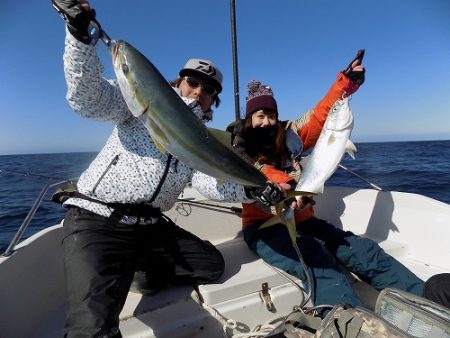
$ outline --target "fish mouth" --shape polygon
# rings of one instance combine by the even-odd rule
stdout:
[[[112,58],[112,62],[115,68],[117,68],[117,65],[120,63],[118,62],[119,56],[119,50],[121,45],[121,41],[116,41],[114,45],[112,46],[111,51]]]

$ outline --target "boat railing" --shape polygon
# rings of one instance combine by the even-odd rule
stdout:
[[[79,178],[72,178],[56,182],[51,182],[47,184],[43,187],[30,210],[13,238],[5,251],[2,255],[4,257],[9,257],[14,251],[15,246],[17,245],[34,216],[36,212],[40,206],[48,190],[50,189],[67,183],[76,181]]]
[[[53,183],[51,182],[45,185],[42,189],[24,220],[6,250],[2,255],[4,257],[10,256],[13,252],[15,247],[23,236],[23,234],[29,225],[36,212],[42,203],[46,193],[50,189],[61,185],[67,183],[76,181],[79,178],[70,178],[72,179],[67,179]],[[339,165],[340,168],[344,170],[357,177],[368,184],[373,188],[382,192],[382,188],[370,182],[356,173],[352,171],[343,165]]]

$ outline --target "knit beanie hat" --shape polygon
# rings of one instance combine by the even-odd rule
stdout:
[[[246,98],[247,102],[246,105],[246,117],[250,116],[253,113],[258,110],[265,109],[274,111],[278,113],[276,100],[274,99],[272,90],[269,86],[261,84],[261,82],[256,80],[252,80],[247,84],[247,88],[248,94]]]

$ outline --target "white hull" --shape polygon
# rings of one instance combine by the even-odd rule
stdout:
[[[288,314],[294,306],[302,302],[302,294],[291,282],[266,265],[248,249],[241,236],[240,218],[233,214],[193,205],[188,205],[188,217],[174,208],[168,214],[175,222],[202,238],[210,240],[223,253],[226,263],[225,273],[217,283],[199,286],[199,292],[210,311],[200,305],[197,292],[187,287],[167,289],[152,297],[130,292],[121,316],[121,332],[126,337],[220,337],[225,319],[234,319],[238,325],[234,333],[247,332],[255,326]],[[336,187],[327,187],[324,194],[316,197],[317,216],[347,230],[370,237],[424,280],[437,273],[450,271],[450,251],[448,243],[450,236],[450,205],[416,194]],[[18,245],[13,255],[9,257],[0,257],[0,337],[60,337],[65,313],[65,299],[62,251],[62,228],[59,224],[38,233]],[[261,291],[263,282],[267,282],[275,310],[269,311],[263,303]],[[193,191],[187,189],[185,198],[192,197],[202,198]],[[219,204],[226,207],[232,204]]]

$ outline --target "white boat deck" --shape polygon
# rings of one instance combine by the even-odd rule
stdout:
[[[301,303],[303,295],[293,284],[253,254],[242,239],[240,218],[232,213],[213,211],[214,207],[200,207],[193,205],[181,205],[167,213],[175,222],[202,238],[210,240],[223,253],[226,263],[225,273],[216,283],[200,286],[198,290],[209,310],[199,305],[199,295],[189,287],[180,287],[167,289],[152,297],[130,292],[125,306],[121,314],[121,329],[124,337],[211,337],[222,331],[225,318],[237,320],[237,332],[246,332],[252,327],[289,313],[293,306]],[[326,193],[317,197],[317,216],[328,220],[337,226],[370,237],[378,242],[383,248],[424,280],[436,273],[450,272],[450,250],[447,242],[450,237],[450,205],[417,195],[345,188],[327,188]],[[61,246],[62,232],[61,225],[56,225],[33,236],[17,246],[15,253],[10,258],[0,258],[0,275],[1,303],[9,305],[0,307],[0,327],[5,337],[60,337],[65,314],[65,299],[62,250]],[[263,281],[267,283],[274,308],[270,312],[263,303],[261,290]],[[18,325],[18,318],[27,318],[26,325]]]

